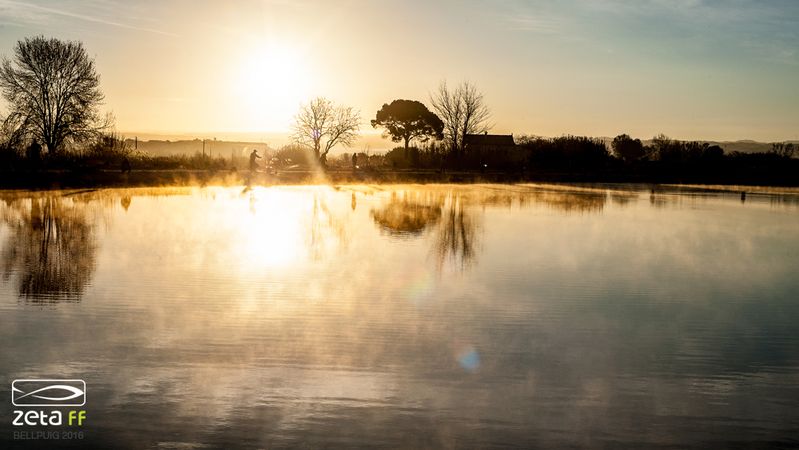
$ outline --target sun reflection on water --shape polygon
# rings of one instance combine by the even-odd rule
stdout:
[[[290,195],[259,188],[246,193],[246,201],[239,200],[231,202],[225,207],[226,227],[230,233],[232,252],[241,256],[241,269],[247,271],[258,271],[272,268],[289,266],[297,262],[303,253],[304,244],[298,225],[307,212],[307,208]]]

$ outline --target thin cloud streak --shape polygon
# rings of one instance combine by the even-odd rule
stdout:
[[[24,12],[38,12],[47,14],[73,18],[89,22],[133,30],[169,36],[178,36],[177,34],[156,29],[137,26],[105,19],[89,15],[70,12],[48,7],[22,2],[6,0],[0,0],[0,6],[4,6],[12,8],[16,8],[22,10],[17,12],[17,17],[23,17]]]
[[[562,20],[553,18],[538,16],[510,16],[506,17],[506,21],[510,23],[509,29],[519,31],[531,32],[545,34],[557,34],[563,31],[564,22]]]

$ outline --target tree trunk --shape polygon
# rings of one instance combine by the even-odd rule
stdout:
[[[57,153],[58,149],[57,142],[56,144],[55,139],[50,138],[46,138],[45,140],[45,144],[47,148],[47,151],[48,155],[53,155]]]

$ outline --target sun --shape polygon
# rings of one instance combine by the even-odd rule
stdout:
[[[256,44],[242,52],[234,66],[230,85],[236,102],[237,120],[241,126],[254,130],[284,130],[288,128],[300,104],[308,99],[311,88],[310,71],[304,53],[287,44],[271,42]]]

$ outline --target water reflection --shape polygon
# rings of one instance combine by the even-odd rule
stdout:
[[[770,203],[774,207],[779,207],[783,206],[787,208],[788,207],[792,207],[794,208],[799,207],[799,195],[768,195],[767,197]]]
[[[347,216],[329,207],[325,193],[315,193],[312,197],[312,206],[307,225],[308,235],[307,243],[309,253],[313,260],[320,260],[326,257],[335,257],[335,252],[348,243]]]
[[[537,206],[544,206],[564,213],[601,213],[609,197],[615,200],[622,198],[637,198],[637,193],[614,191],[609,192],[605,189],[567,187],[554,185],[523,185],[513,189],[491,188],[498,190],[479,199],[479,203],[483,205],[512,207],[516,203],[521,208]]]
[[[444,201],[443,195],[426,195],[422,193],[392,192],[390,200],[377,210],[373,210],[371,214],[375,222],[384,232],[395,236],[418,235],[430,226],[438,222],[441,216],[441,211]]]
[[[120,200],[120,204],[127,213],[132,201],[132,199],[130,195],[123,195]]]
[[[84,290],[90,282],[95,268],[97,244],[95,234],[95,225],[87,215],[86,204],[58,196],[45,196],[36,198],[7,201],[3,213],[3,219],[10,231],[0,254],[4,281],[15,277],[19,296],[31,302],[79,301]]]
[[[603,189],[581,188],[545,185],[494,186],[488,185],[472,186],[424,186],[400,187],[391,191],[387,199],[377,208],[371,210],[371,218],[383,233],[399,238],[421,238],[428,233],[432,235],[431,251],[435,256],[436,268],[440,271],[446,263],[465,271],[475,263],[479,254],[479,238],[481,234],[481,213],[485,207],[497,207],[511,210],[515,207],[522,209],[543,206],[564,213],[601,213],[609,200],[620,206],[631,204],[638,199],[638,193],[629,191],[610,191]]]
[[[625,206],[632,205],[638,200],[638,195],[635,193],[613,192],[609,194],[611,202],[616,205],[621,207]]]
[[[478,217],[470,212],[463,198],[458,196],[451,196],[444,201],[442,219],[435,234],[434,247],[437,258],[437,266],[440,270],[446,262],[450,261],[457,267],[464,269],[470,267],[475,260],[479,222]]]
[[[86,378],[91,390],[85,448],[376,447],[408,448],[451,447],[642,448],[765,447],[792,444],[799,412],[797,273],[797,211],[752,193],[742,207],[736,194],[656,193],[668,201],[653,209],[648,188],[628,191],[616,187],[492,186],[386,186],[209,188],[184,191],[136,190],[6,195],[0,225],[4,282],[0,287],[1,340],[0,371],[9,379],[42,376]],[[59,272],[80,246],[92,250],[83,263],[82,301],[45,308],[17,301],[17,275],[41,260],[52,267],[54,252],[62,255]],[[0,421],[0,447],[7,448],[13,426]],[[44,290],[30,298],[51,296]]]
[[[436,261],[436,268],[440,271],[447,262],[462,270],[471,266],[477,254],[476,250],[479,222],[478,211],[468,205],[474,198],[470,194],[454,190],[416,189],[408,191],[392,192],[389,199],[380,208],[371,211],[372,218],[381,231],[391,236],[401,238],[420,237],[427,231],[431,231],[433,235],[431,249]],[[484,206],[499,197],[494,195],[479,199]]]

